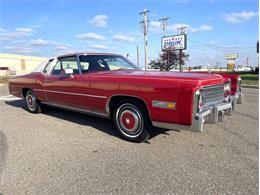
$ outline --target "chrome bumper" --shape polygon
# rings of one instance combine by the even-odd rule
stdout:
[[[202,112],[198,113],[193,117],[192,124],[191,126],[181,125],[169,123],[155,122],[154,121],[152,122],[153,126],[161,128],[169,129],[182,130],[190,130],[196,132],[202,132],[203,130],[203,124],[206,123],[210,123],[214,124],[215,123],[224,121],[225,117],[226,114],[230,114],[232,110],[232,102],[227,102],[223,103],[217,104]]]
[[[242,103],[244,99],[244,94],[240,91],[241,92],[237,92],[235,95],[231,95],[224,99],[224,102],[231,102],[232,104],[232,110],[234,111],[236,108],[236,104],[242,104]]]
[[[242,93],[241,91],[236,94],[237,96],[237,102],[238,104],[242,104],[244,99],[244,93]]]

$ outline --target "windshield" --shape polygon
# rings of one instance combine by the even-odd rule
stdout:
[[[82,55],[81,57],[80,55],[80,64],[82,72],[82,73],[98,71],[121,70],[137,70],[138,68],[131,62],[127,59],[122,56],[114,55],[85,55],[87,56]]]

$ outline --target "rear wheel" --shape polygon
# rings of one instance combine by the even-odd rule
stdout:
[[[26,97],[25,97],[28,110],[33,113],[37,113],[41,112],[40,102],[37,100],[32,90],[28,90],[26,94]]]
[[[135,142],[142,142],[148,139],[149,138],[149,134],[147,130],[149,119],[146,109],[143,105],[137,102],[135,102],[131,100],[124,100],[126,101],[121,101],[116,107],[114,110],[113,115],[113,121],[117,129],[121,136],[122,137],[127,140]]]

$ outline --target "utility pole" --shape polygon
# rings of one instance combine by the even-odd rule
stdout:
[[[136,50],[137,48],[137,65],[139,68],[139,49],[138,44]]]
[[[183,27],[177,28],[179,36],[180,35],[186,34],[186,28],[188,27],[184,26]],[[179,59],[180,72],[183,72],[182,67],[182,51],[181,49],[179,55],[180,61]]]
[[[148,22],[149,22],[147,18],[148,18],[148,14],[146,14],[150,12],[151,11],[144,9],[144,11],[140,13],[139,14],[139,15],[143,15],[144,17],[142,21],[139,23],[142,25],[142,29],[144,36],[144,46],[145,62],[145,70],[147,70],[148,56],[147,40],[148,26]]]
[[[168,22],[166,21],[170,18],[169,17],[165,17],[165,15],[163,18],[159,19],[159,21],[161,24],[162,29],[163,33],[164,38],[165,37],[165,33]],[[167,57],[167,67],[169,67],[169,51],[166,51]]]
[[[168,24],[167,19],[168,21],[169,17],[165,17],[165,15],[163,18],[159,19],[159,21],[161,24],[161,25],[163,32],[164,38],[165,36],[165,31]]]

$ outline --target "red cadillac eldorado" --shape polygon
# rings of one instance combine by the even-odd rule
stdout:
[[[48,105],[108,118],[112,119],[117,130],[124,139],[137,142],[141,142],[145,140],[149,137],[149,130],[152,126],[169,129],[189,129],[194,131],[202,132],[204,122],[215,123],[224,119],[226,113],[230,113],[233,105],[229,102],[223,102],[224,96],[224,84],[225,80],[221,75],[211,74],[166,72],[150,71],[141,71],[132,63],[127,59],[120,55],[104,53],[77,53],[75,54],[68,54],[49,59],[37,67],[34,71],[29,74],[10,79],[9,86],[10,94],[20,97],[25,98],[28,110],[33,113],[41,112],[43,106]]]

